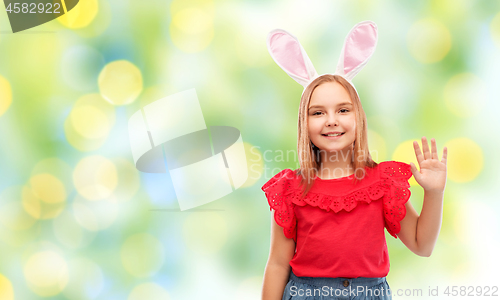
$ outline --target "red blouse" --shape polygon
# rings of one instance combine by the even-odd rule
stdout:
[[[296,244],[296,251],[290,262],[294,274],[301,277],[341,277],[346,278],[369,277],[383,277],[388,275],[390,265],[384,231],[384,226],[395,239],[400,230],[400,221],[405,217],[406,211],[405,204],[410,196],[408,179],[412,176],[410,164],[394,161],[383,162],[372,168],[365,167],[365,177],[355,185],[353,179],[355,175],[327,180],[316,178],[312,188],[305,197],[301,199],[300,175],[289,169],[281,171],[262,186],[271,208],[275,210],[275,222],[282,227],[287,238],[293,238]]]

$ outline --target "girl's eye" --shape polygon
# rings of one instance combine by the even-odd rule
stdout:
[[[342,113],[349,112],[349,110],[345,109],[341,109],[340,112]]]
[[[319,115],[322,113],[319,111],[317,111],[312,114],[313,115]]]

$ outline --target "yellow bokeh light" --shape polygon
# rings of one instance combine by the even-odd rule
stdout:
[[[116,167],[111,161],[104,157],[99,155],[84,157],[77,165],[73,173],[73,182],[79,194],[89,200],[97,200],[109,197],[114,191],[118,183],[118,177]]]
[[[9,279],[1,274],[0,275],[0,299],[5,300],[14,300],[14,291],[11,283]]]
[[[115,122],[115,112],[114,107],[110,104],[99,94],[89,94],[81,97],[76,101],[69,116],[65,121],[64,126],[65,134],[68,141],[72,146],[81,151],[90,151],[95,150],[102,146],[106,140],[112,127]]]
[[[500,12],[498,12],[494,17],[491,22],[490,27],[491,35],[494,42],[496,46],[500,49]]]
[[[68,299],[77,299],[81,300],[94,299],[101,293],[104,285],[104,278],[102,270],[96,263],[89,259],[83,257],[69,261],[69,280],[67,285],[62,294]]]
[[[21,201],[22,197],[22,186],[15,186],[4,189],[0,194],[0,223],[6,227],[11,230],[25,230],[31,228],[36,221],[34,217],[25,211]]]
[[[64,129],[66,138],[69,144],[75,148],[81,151],[91,151],[99,149],[105,142],[107,137],[100,138],[96,139],[92,139],[86,138],[79,134],[74,127],[71,122],[69,118],[64,121]]]
[[[76,221],[84,228],[90,231],[97,231],[107,229],[115,222],[118,215],[119,209],[118,203],[114,197],[110,197],[96,201],[89,201],[78,195],[77,195],[72,204],[72,207]]]
[[[421,63],[434,63],[442,60],[447,55],[451,48],[452,40],[450,32],[443,24],[436,20],[432,19],[426,19],[418,21],[412,25],[408,32],[407,39],[408,48],[413,57]]]
[[[368,138],[370,154],[372,158],[375,162],[378,162],[385,161],[387,156],[386,143],[384,139],[381,135],[376,132],[372,130],[368,130],[367,135],[368,133]]]
[[[444,100],[448,109],[456,115],[462,117],[470,117],[478,114],[482,109],[487,101],[488,97],[487,88],[485,83],[480,78],[473,74],[469,73],[462,73],[452,77],[447,83],[444,88]]]
[[[34,166],[32,171],[30,177],[33,177],[40,174],[50,174],[56,178],[62,183],[67,194],[69,194],[73,188],[73,184],[71,178],[72,168],[67,163],[60,159],[56,157],[50,157],[52,158],[47,158],[40,161]]]
[[[109,26],[112,20],[112,12],[111,6],[108,0],[98,0],[98,13],[88,25],[83,28],[75,31],[80,36],[87,39],[101,35]]]
[[[65,287],[68,281],[68,269],[66,261],[58,253],[51,251],[42,251],[31,256],[27,261],[24,267],[24,274],[31,290],[40,296],[45,297],[53,296],[59,294]]]
[[[22,205],[26,212],[34,218],[39,219],[51,219],[57,216],[62,212],[66,205],[66,201],[55,203],[49,203],[41,200],[33,190],[30,185],[25,185],[22,189]]]
[[[415,166],[419,169],[419,167],[414,150],[413,143],[414,140],[408,140],[399,144],[396,148],[392,156],[392,160],[408,163],[413,162]],[[409,180],[410,185],[413,186],[418,185],[413,175]],[[420,149],[422,149],[421,141],[420,139],[416,139],[419,143]],[[439,154],[439,150],[438,148],[438,152]]]
[[[187,34],[194,34],[192,35],[200,34],[204,32],[211,27],[212,19],[209,14],[206,13],[202,10],[197,8],[191,7],[182,10],[175,14],[172,20],[172,25],[177,27],[181,31]]]
[[[147,277],[155,274],[162,266],[164,262],[164,255],[165,251],[163,246],[157,238],[147,233],[140,233],[128,237],[122,246],[120,253],[121,261],[126,271],[130,274],[136,277]]]
[[[218,252],[223,247],[227,240],[228,232],[226,221],[217,213],[212,213],[208,214],[191,214],[185,219],[182,230],[186,246],[193,251],[205,254],[212,254]]]
[[[69,183],[66,178],[60,179],[57,175],[67,177],[70,169],[68,165],[58,159],[45,159],[38,163],[33,169],[32,174],[28,182],[22,189],[22,204],[27,213],[33,217],[41,220],[54,218],[59,215],[66,206],[67,190]]]
[[[142,300],[146,299],[151,300],[170,300],[170,296],[168,292],[162,287],[155,283],[142,283],[144,284],[137,285],[132,291],[127,299],[128,300]]]
[[[479,175],[483,168],[484,160],[483,152],[480,146],[469,138],[461,137],[463,138],[458,138],[448,141],[445,145],[448,149],[448,157],[447,161],[448,171],[448,179],[457,182],[462,183],[472,181]]]
[[[188,1],[182,0],[173,0],[170,5],[170,11],[172,14],[176,14],[181,11],[190,8],[194,7],[202,9],[206,12],[210,14],[213,14],[214,10],[214,5],[213,0],[192,0]]]
[[[99,10],[98,0],[80,0],[76,6],[68,12],[61,16],[56,19],[66,27],[73,29],[82,28],[87,26],[93,21],[97,14]]]
[[[39,173],[32,176],[29,181],[29,184],[23,187],[22,192],[22,204],[26,212],[33,217],[37,219],[50,219],[59,215],[66,205],[67,192],[65,186],[58,178],[51,174],[47,173]]]
[[[172,21],[170,25],[170,35],[173,43],[180,49],[185,52],[190,53],[198,52],[204,50],[212,42],[214,35],[213,22],[213,18],[212,14],[209,10],[193,6],[183,8],[176,11],[172,11]]]
[[[57,178],[50,174],[46,173],[41,173],[43,174],[38,174],[30,178],[29,182],[31,186],[33,192],[40,200],[50,204],[60,203],[65,201],[66,197],[66,193],[65,188],[61,181]]]
[[[135,101],[142,91],[143,87],[143,81],[141,71],[133,64],[125,60],[118,60],[110,63],[105,66],[99,75],[98,80],[99,89],[102,97],[114,105],[126,105]]]
[[[108,120],[105,114],[96,108],[91,106],[86,106],[82,107],[76,108],[71,112],[71,118],[72,124],[77,132],[86,138],[95,139],[100,138],[107,135],[110,129],[110,125]]]
[[[114,125],[116,117],[115,114],[115,107],[108,102],[100,94],[94,93],[92,94],[88,94],[81,97],[77,100],[73,106],[73,109],[77,109],[85,107],[92,107],[98,110],[105,115],[110,125],[110,126]]]
[[[9,81],[0,75],[0,116],[4,114],[10,106],[12,102],[12,90]]]
[[[242,187],[249,187],[254,185],[263,175],[264,163],[262,154],[259,148],[249,143],[243,142],[247,162],[248,172],[248,178]]]

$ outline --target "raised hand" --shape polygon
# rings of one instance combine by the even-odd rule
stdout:
[[[431,139],[431,150],[430,152],[426,137],[422,137],[423,155],[417,141],[414,141],[413,144],[416,156],[420,168],[419,172],[413,163],[410,163],[412,172],[418,184],[427,192],[443,192],[446,184],[447,170],[447,147],[444,147],[441,161],[439,160],[437,151],[436,142],[434,138]]]

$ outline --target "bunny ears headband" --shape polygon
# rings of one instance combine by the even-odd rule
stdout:
[[[270,54],[279,67],[283,69],[290,77],[303,86],[305,90],[312,81],[319,77],[314,67],[306,53],[296,37],[284,30],[280,29],[275,29],[268,34],[267,41],[267,46]],[[351,81],[354,77],[368,62],[375,50],[377,42],[377,25],[371,21],[362,21],[353,27],[346,37],[334,75],[339,75],[346,79],[356,90]]]

